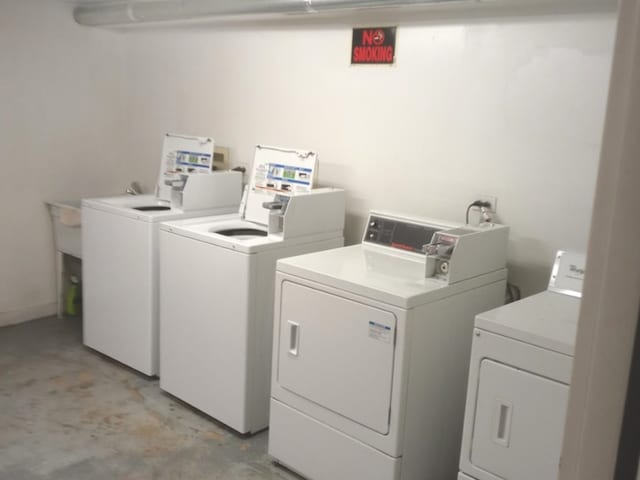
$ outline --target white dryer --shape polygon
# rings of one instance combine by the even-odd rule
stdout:
[[[240,202],[242,187],[242,173],[228,171],[211,173],[185,174],[165,171],[165,158],[159,179],[158,195],[127,195],[82,200],[83,335],[84,344],[147,375],[158,375],[158,300],[159,226],[161,221],[235,212]],[[211,159],[214,142],[198,137],[181,137],[180,146],[192,153],[188,158],[194,164],[201,159],[202,163]],[[204,152],[199,157],[193,151],[202,146],[211,153]],[[165,148],[165,153],[169,155],[177,152]],[[189,147],[189,138],[196,144]]]
[[[558,472],[580,302],[581,285],[584,272],[584,256],[559,251],[548,290],[502,307],[478,315],[475,321],[461,454],[459,480],[555,480]]]
[[[505,296],[507,227],[487,224],[484,228],[463,227],[450,223],[371,212],[362,244],[280,260],[277,264],[269,453],[278,462],[312,480],[439,480],[456,477],[473,321],[475,314],[502,304]],[[422,247],[431,241],[430,254],[425,258]]]
[[[342,246],[345,208],[345,191],[331,188],[310,189],[301,187],[310,186],[315,166],[315,153],[258,146],[249,190],[241,214],[166,223],[161,227],[160,380],[161,388],[241,433],[256,432],[268,426],[275,265],[278,258]],[[297,178],[302,182],[293,187],[289,182]]]

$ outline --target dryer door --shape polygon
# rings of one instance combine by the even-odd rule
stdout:
[[[569,387],[562,383],[487,359],[481,361],[471,451],[471,461],[475,466],[500,478],[526,480],[553,479],[557,477]]]
[[[382,434],[388,434],[393,371],[396,323],[395,315],[389,312],[305,286],[287,281],[282,284],[281,306],[279,322],[279,344],[277,380],[282,387],[321,406]]]

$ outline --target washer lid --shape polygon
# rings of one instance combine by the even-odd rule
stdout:
[[[282,248],[283,242],[282,236],[276,235],[269,235],[265,226],[243,220],[237,214],[200,218],[194,218],[163,223],[159,228],[163,231],[189,238],[227,249],[242,253],[253,254],[268,250]],[[242,234],[242,230],[262,230],[266,235],[255,233]],[[234,231],[240,235],[229,236],[227,232]],[[296,242],[287,241],[287,246]],[[319,235],[315,240],[323,239]]]
[[[573,356],[580,302],[581,299],[553,292],[546,291],[510,304],[476,315],[475,327],[564,354]]]
[[[208,215],[217,215],[228,214],[231,209],[227,207],[219,208],[211,208],[200,210],[194,210],[186,212],[182,210],[174,208],[165,209],[168,204],[159,200],[155,195],[121,195],[119,196],[82,199],[82,207],[96,209],[142,221],[156,223],[194,217],[200,217]],[[163,207],[159,211],[157,207]]]
[[[244,212],[240,211],[245,220],[263,225],[268,225],[269,217],[269,210],[263,207],[263,203],[273,201],[277,192],[308,191],[313,188],[317,166],[317,154],[311,151],[256,145],[252,172],[244,204]]]
[[[155,222],[175,219],[184,216],[184,212],[182,210],[171,208],[169,204],[160,200],[154,195],[117,195],[119,196],[92,198],[82,200],[82,206],[96,209],[148,222]]]
[[[168,202],[172,202],[172,184],[181,180],[181,174],[210,174],[212,170],[213,160],[214,141],[212,138],[178,134],[166,133],[164,138],[161,162],[157,185],[157,198]]]

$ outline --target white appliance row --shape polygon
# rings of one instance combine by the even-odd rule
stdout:
[[[371,211],[361,244],[342,248],[346,193],[338,188],[313,188],[318,161],[314,152],[257,146],[249,183],[241,199],[241,173],[211,171],[213,140],[196,137],[167,136],[156,194],[83,200],[84,344],[150,376],[160,374],[161,388],[241,433],[254,433],[269,426],[269,453],[276,461],[312,480],[364,479],[373,480],[482,480],[552,478],[556,472],[573,350],[583,258],[561,253],[548,291],[499,309],[505,298],[508,227],[487,223],[477,227]]]

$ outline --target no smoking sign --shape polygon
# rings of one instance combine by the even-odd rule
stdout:
[[[351,57],[351,64],[393,64],[395,59],[395,49],[396,27],[371,27],[369,28],[354,28],[353,31]]]

